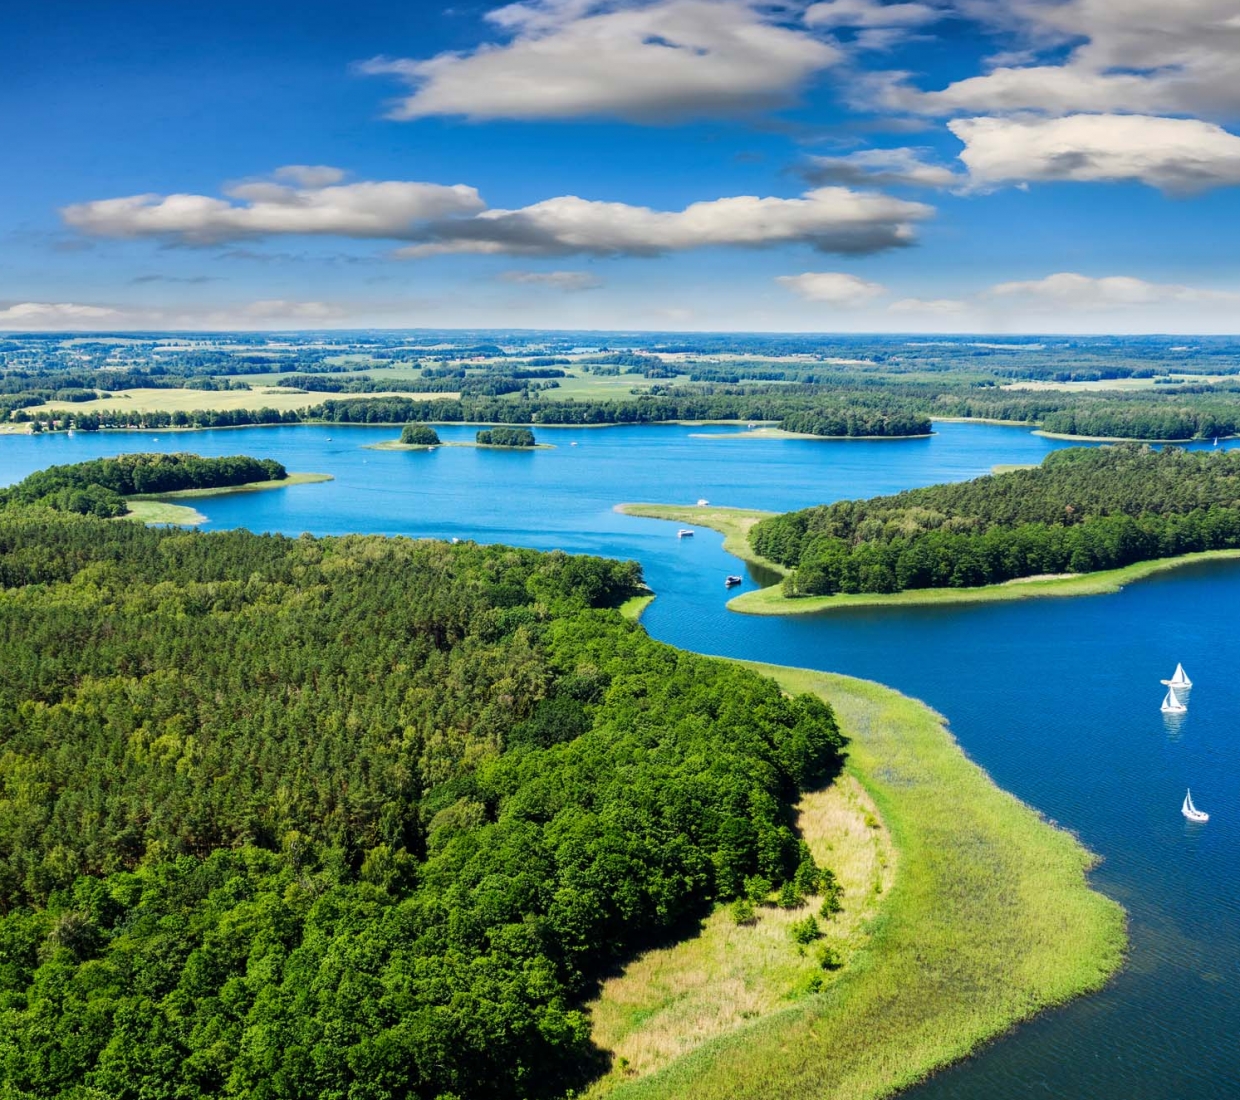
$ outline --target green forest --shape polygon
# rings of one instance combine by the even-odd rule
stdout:
[[[168,493],[182,490],[223,488],[266,481],[284,481],[288,475],[283,465],[271,459],[258,460],[245,456],[207,458],[185,453],[141,453],[92,460],[76,464],[54,466],[35,473],[13,486],[0,490],[0,509],[37,504],[60,511],[114,518],[125,515],[128,508],[123,498],[131,495]]]
[[[527,449],[536,447],[536,440],[533,432],[525,428],[509,428],[502,427],[478,431],[476,435],[476,441],[479,445],[506,448]]]
[[[830,595],[837,593],[892,593],[908,589],[981,586],[1032,575],[1093,572],[1192,552],[1240,547],[1240,455],[1232,452],[1191,452],[1169,446],[1158,451],[1136,443],[1106,447],[1066,449],[1049,454],[1039,467],[859,501],[845,501],[773,517],[754,526],[749,537],[757,554],[792,568],[783,585],[788,596]]]
[[[600,1070],[582,1005],[605,969],[660,938],[685,932],[714,902],[742,895],[747,877],[813,887],[820,873],[793,828],[793,802],[839,770],[844,745],[831,710],[814,696],[786,697],[770,679],[657,643],[612,609],[641,588],[637,564],[508,548],[376,537],[303,538],[153,529],[11,502],[0,514],[0,1090],[5,1100],[181,1100],[226,1096],[273,1100],[361,1100],[558,1097]]]

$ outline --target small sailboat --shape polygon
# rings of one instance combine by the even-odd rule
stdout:
[[[1202,823],[1209,821],[1209,814],[1199,810],[1194,805],[1191,798],[1191,790],[1189,790],[1182,806],[1182,813],[1184,817],[1193,822]]]
[[[677,533],[677,537],[682,539],[685,538],[690,538],[694,536],[695,532],[691,529],[679,529]]]
[[[1161,712],[1166,713],[1180,714],[1186,713],[1188,708],[1177,696],[1174,687],[1169,687],[1168,692],[1161,706]]]
[[[1183,690],[1191,689],[1193,685],[1183,668],[1182,664],[1178,663],[1176,669],[1171,679],[1160,681],[1165,685],[1175,688],[1179,688]]]
[[[728,575],[725,580],[725,587],[730,588],[739,585],[743,583],[743,578],[738,575]]]

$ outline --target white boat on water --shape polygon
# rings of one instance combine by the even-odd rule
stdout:
[[[1194,805],[1191,798],[1191,790],[1186,793],[1186,797],[1182,806],[1182,814],[1190,821],[1201,823],[1209,821],[1209,814],[1199,810]]]
[[[709,501],[705,498],[700,498],[697,502],[697,507],[705,507],[709,506]]]
[[[1177,663],[1176,669],[1172,678],[1160,682],[1173,688],[1179,688],[1183,690],[1191,689],[1193,685],[1183,668],[1182,664]]]
[[[677,533],[678,538],[689,538],[694,536],[695,532],[691,529],[680,529]]]
[[[1188,708],[1179,698],[1176,694],[1174,687],[1169,687],[1168,692],[1161,706],[1161,712],[1166,713],[1180,714],[1186,713]]]

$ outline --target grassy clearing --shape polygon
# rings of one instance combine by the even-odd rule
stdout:
[[[650,1075],[599,1088],[617,1100],[873,1100],[914,1083],[1048,1006],[1100,987],[1122,962],[1126,938],[1121,906],[1090,889],[1085,876],[1094,859],[1078,842],[998,787],[962,753],[938,716],[927,707],[878,684],[822,673],[754,664],[792,692],[817,691],[832,702],[851,740],[848,772],[868,793],[890,832],[896,855],[896,875],[864,944],[829,988],[706,1040]],[[689,1009],[668,1016],[667,1037],[645,1039],[642,1051],[676,1050],[676,1034]],[[698,989],[703,1000],[725,1000],[732,992],[709,984]],[[650,974],[651,1000],[675,986]],[[622,1005],[607,1011],[608,1025],[623,1031]]]
[[[615,511],[634,517],[656,519],[711,528],[725,535],[723,546],[726,551],[747,562],[782,575],[788,573],[786,568],[755,553],[749,541],[749,532],[755,524],[776,514],[759,510],[707,506],[687,506],[626,503],[615,506]]]
[[[413,400],[426,400],[457,396],[453,394],[403,394],[391,392],[357,395],[311,391],[303,392],[268,386],[260,386],[250,390],[210,391],[191,389],[159,389],[137,388],[113,393],[110,398],[67,404],[53,401],[32,408],[27,412],[40,413],[54,412],[78,415],[90,412],[165,412],[217,410],[224,411],[270,408],[280,411],[299,410],[333,399],[337,400],[352,397],[378,398],[387,397],[407,397]]]
[[[298,485],[328,482],[334,480],[333,475],[314,473],[289,473],[285,479],[254,482],[239,485],[210,488],[189,489],[157,494],[138,494],[125,498],[130,501],[172,501],[189,498],[200,498],[274,489],[281,489]]]
[[[1155,379],[1151,378],[1131,378],[1103,379],[1091,381],[1017,381],[1003,385],[999,388],[1006,391],[1073,392],[1134,391],[1159,390],[1165,383],[1157,383]],[[1193,374],[1175,374],[1168,376],[1177,384],[1212,385],[1225,380],[1229,376]]]
[[[633,622],[639,621],[646,608],[656,599],[654,593],[648,593],[631,597],[619,606],[618,611],[623,617]]]
[[[1113,594],[1128,584],[1162,572],[1205,561],[1226,561],[1240,559],[1240,550],[1216,550],[1139,563],[1115,570],[1047,577],[1018,578],[1001,584],[972,588],[947,588],[908,590],[893,594],[847,594],[789,599],[778,585],[744,593],[729,602],[727,608],[740,613],[758,615],[790,615],[811,614],[849,608],[876,608],[1002,602],[1038,598],[1053,598]]]
[[[759,908],[756,923],[738,927],[727,906],[719,906],[704,922],[699,934],[673,946],[648,952],[605,983],[598,997],[590,1005],[594,1041],[614,1055],[612,1074],[596,1084],[587,1096],[601,1096],[630,1077],[650,1074],[706,1042],[809,997],[809,983],[816,978],[826,987],[840,981],[871,939],[873,921],[895,874],[894,846],[872,799],[853,775],[845,775],[829,788],[805,795],[798,807],[798,827],[820,865],[831,867],[844,890],[844,910],[823,925],[825,935],[818,943],[837,950],[844,966],[837,970],[822,969],[815,945],[800,947],[791,940],[789,925],[818,910],[822,898],[810,898],[800,910],[783,910],[771,904]]]
[[[992,467],[991,474],[998,475],[1029,469],[1034,469],[1038,467],[1038,463],[1020,464],[997,464]]]
[[[148,524],[162,524],[191,527],[199,525],[207,521],[207,517],[190,506],[173,504],[162,500],[129,498],[128,503],[129,511],[122,519]]]

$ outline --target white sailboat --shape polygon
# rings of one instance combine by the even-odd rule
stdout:
[[[1168,693],[1161,706],[1162,713],[1170,713],[1179,714],[1186,713],[1188,708],[1176,695],[1174,687],[1169,687]]]
[[[1165,685],[1175,688],[1179,688],[1183,690],[1191,689],[1193,685],[1183,668],[1182,664],[1178,663],[1172,678],[1160,681]]]
[[[1197,809],[1192,802],[1191,790],[1186,793],[1186,797],[1182,806],[1182,814],[1189,820],[1194,822],[1203,823],[1209,821],[1209,815],[1206,813]]]

